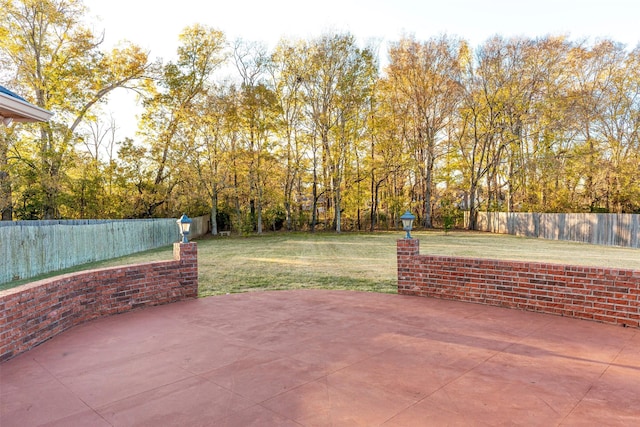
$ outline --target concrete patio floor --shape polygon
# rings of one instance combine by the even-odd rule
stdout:
[[[205,298],[137,311],[93,321],[70,330],[32,350],[0,365],[0,426],[54,426],[329,426],[528,425],[551,426],[640,425],[640,330],[559,317],[465,303],[395,295],[338,291],[306,290],[238,294]]]

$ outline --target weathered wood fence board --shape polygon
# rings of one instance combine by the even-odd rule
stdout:
[[[171,244],[179,240],[179,233],[176,219],[146,219],[142,220],[68,220],[0,222],[0,284],[70,267],[80,264],[114,258]],[[194,218],[191,237],[196,237],[207,232],[209,216]]]
[[[198,237],[204,235],[208,233],[210,229],[211,216],[209,214],[204,216],[196,217],[192,218],[192,223],[190,233],[190,238]]]
[[[498,233],[558,240],[566,240],[595,244],[640,248],[640,214],[566,213],[518,213],[496,212],[480,212],[477,218],[477,230]],[[468,212],[465,212],[465,225],[469,223]]]

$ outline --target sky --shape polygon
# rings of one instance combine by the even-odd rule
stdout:
[[[204,24],[223,31],[228,40],[241,39],[262,42],[272,49],[281,38],[292,39],[308,39],[330,32],[350,32],[362,42],[374,40],[380,43],[380,60],[384,63],[386,55],[385,47],[387,43],[398,40],[404,35],[413,35],[418,41],[445,34],[466,39],[475,48],[493,35],[539,37],[550,35],[567,35],[573,40],[587,39],[592,42],[600,38],[609,38],[625,44],[630,50],[640,44],[640,0],[319,0],[313,1],[291,0],[84,0],[88,10],[88,21],[96,33],[105,32],[104,48],[108,48],[125,39],[149,51],[151,59],[162,58],[164,62],[174,60],[178,42],[178,36],[185,27],[197,23]],[[136,125],[135,116],[141,112],[135,104],[135,97],[123,90],[113,95],[108,108],[113,114],[119,126],[118,138],[133,137]]]

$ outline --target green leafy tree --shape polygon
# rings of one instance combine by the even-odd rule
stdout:
[[[231,177],[232,169],[230,160],[232,156],[232,148],[238,135],[233,118],[235,109],[234,88],[228,85],[222,85],[210,89],[207,98],[197,107],[202,113],[192,116],[188,126],[195,131],[194,139],[195,149],[191,151],[190,165],[194,165],[198,175],[199,181],[198,188],[204,189],[210,202],[211,228],[211,235],[217,235],[219,230],[218,218],[220,198],[224,191],[232,187]]]
[[[305,154],[307,138],[304,137],[304,100],[302,87],[304,70],[303,57],[304,45],[299,42],[291,43],[282,40],[270,57],[269,72],[277,102],[279,115],[276,130],[280,138],[281,144],[277,151],[285,167],[282,185],[287,230],[297,229],[300,225],[295,223],[293,211],[296,200],[298,213],[302,211],[303,188],[301,184],[304,177],[307,160]]]
[[[404,38],[392,45],[389,50],[390,62],[387,69],[387,77],[390,87],[389,93],[395,114],[399,115],[404,120],[402,137],[407,148],[412,154],[420,181],[417,185],[420,189],[418,197],[424,202],[421,210],[422,224],[426,227],[432,227],[432,215],[435,186],[435,170],[437,159],[444,154],[442,146],[448,124],[454,119],[456,109],[461,100],[462,87],[461,83],[462,65],[468,54],[468,45],[463,41],[444,36],[439,38],[432,38],[425,42],[419,42],[412,38]]]
[[[272,88],[267,85],[266,77],[269,58],[266,52],[266,48],[260,44],[237,41],[234,48],[234,61],[241,77],[240,100],[238,111],[238,116],[240,127],[240,141],[243,146],[246,155],[248,178],[250,193],[250,217],[255,223],[255,229],[259,235],[263,232],[263,210],[266,200],[267,187],[266,183],[273,166],[273,146],[277,119],[280,114],[278,100]]]
[[[38,196],[38,216],[44,218],[58,218],[61,214],[60,206],[65,192],[74,191],[65,187],[68,183],[67,173],[73,165],[75,148],[78,141],[78,127],[90,117],[113,90],[120,88],[138,88],[145,80],[151,67],[146,52],[133,45],[122,45],[109,52],[99,50],[102,40],[83,24],[85,10],[81,2],[76,0],[1,0],[0,5],[0,33],[3,41],[0,47],[0,54],[3,63],[11,65],[13,87],[39,107],[52,111],[56,115],[48,122],[36,127],[25,128],[20,140],[13,148],[11,157],[32,171],[20,185],[23,189],[32,188]],[[21,197],[29,197],[26,191]],[[77,214],[70,209],[69,215]],[[39,130],[30,135],[32,129]]]
[[[345,170],[350,159],[349,154],[355,140],[363,131],[366,121],[362,118],[363,110],[362,106],[366,106],[374,85],[373,72],[376,68],[375,56],[370,48],[360,49],[352,35],[325,35],[313,41],[308,48],[309,52],[306,74],[302,77],[307,108],[306,112],[311,128],[311,139],[318,142],[321,153],[324,189],[331,196],[327,198],[326,211],[333,211],[333,227],[337,233],[341,231],[342,198]],[[312,231],[315,226],[315,218],[319,196],[317,190],[318,182],[317,177],[318,151],[312,147],[314,170]]]
[[[224,50],[224,36],[222,32],[202,25],[194,25],[185,29],[179,37],[181,44],[178,48],[178,60],[174,63],[170,62],[163,67],[156,92],[145,101],[145,110],[140,123],[142,134],[148,147],[148,162],[151,169],[150,181],[139,187],[140,206],[144,206],[144,211],[138,212],[138,216],[151,217],[160,214],[174,213],[169,205],[173,191],[180,185],[192,183],[182,181],[190,174],[180,175],[180,167],[184,165],[193,140],[191,128],[187,127],[193,115],[198,114],[197,106],[207,95],[213,72],[222,64],[226,56]],[[164,208],[158,213],[160,207]]]

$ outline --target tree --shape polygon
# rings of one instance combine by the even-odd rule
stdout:
[[[388,79],[379,79],[376,94],[372,101],[372,118],[370,142],[368,167],[370,174],[370,231],[374,231],[378,220],[380,205],[392,208],[385,213],[390,215],[397,221],[403,209],[406,209],[405,197],[401,193],[406,182],[405,173],[410,167],[411,162],[406,148],[405,139],[407,122],[402,115],[398,114],[394,94],[395,89],[393,83]],[[387,194],[386,201],[381,193]]]
[[[496,168],[499,163],[505,147],[504,141],[500,139],[500,133],[504,111],[502,107],[505,83],[501,69],[504,52],[504,44],[501,38],[496,37],[487,41],[477,52],[477,67],[470,63],[467,67],[465,74],[465,95],[459,112],[460,116],[456,139],[458,143],[467,189],[468,205],[470,218],[469,229],[475,229],[481,180],[487,177],[491,170]]]
[[[341,231],[342,191],[345,168],[347,163],[350,146],[362,132],[366,119],[362,119],[363,107],[371,95],[374,81],[372,70],[376,70],[375,57],[371,49],[361,49],[356,46],[355,39],[352,35],[325,35],[312,42],[308,49],[310,53],[306,67],[307,71],[303,77],[303,83],[307,108],[306,113],[312,126],[311,139],[320,143],[323,171],[323,187],[331,196],[333,215],[333,227],[337,233]],[[313,216],[311,228],[314,229],[318,198],[317,163],[317,150],[312,147],[314,172],[313,193]],[[327,202],[327,212],[331,208]]]
[[[405,38],[392,45],[389,50],[390,62],[386,72],[391,87],[392,105],[396,113],[407,121],[403,136],[408,149],[413,153],[420,178],[420,196],[423,200],[422,213],[422,222],[425,227],[432,227],[433,193],[435,188],[434,173],[437,157],[441,155],[440,142],[444,137],[443,132],[454,116],[455,109],[460,101],[461,85],[461,59],[469,52],[465,42],[444,36],[421,43],[412,38]]]
[[[296,197],[299,203],[302,198],[302,187],[298,184],[302,181],[305,164],[305,141],[303,129],[304,121],[303,109],[304,103],[302,86],[304,71],[303,57],[304,45],[300,43],[288,43],[282,40],[270,57],[269,68],[270,76],[278,104],[279,118],[276,130],[280,136],[283,146],[280,147],[280,156],[285,166],[283,189],[286,224],[288,230],[298,229],[293,220],[293,206]],[[297,210],[301,210],[300,203]],[[297,194],[293,194],[297,188]]]
[[[219,210],[218,206],[221,193],[227,188],[232,187],[231,182],[232,168],[229,161],[232,157],[232,148],[237,138],[236,120],[233,118],[235,109],[234,88],[227,84],[211,88],[207,97],[197,108],[202,113],[192,116],[189,127],[196,130],[195,145],[190,163],[195,166],[199,179],[199,187],[204,188],[210,201],[211,227],[211,235],[217,235],[219,227],[217,219]]]
[[[85,10],[79,0],[47,0],[27,1],[0,0],[0,31],[3,41],[0,50],[4,62],[10,62],[15,73],[14,86],[37,106],[54,112],[54,117],[50,121],[39,126],[39,134],[22,138],[12,155],[32,171],[30,181],[22,183],[23,187],[30,186],[39,194],[39,216],[46,218],[56,218],[60,216],[61,195],[65,190],[66,173],[72,166],[73,151],[77,140],[77,128],[114,89],[121,88],[137,88],[145,79],[150,66],[146,52],[133,45],[121,45],[108,53],[100,50],[102,40],[81,24]]]
[[[640,167],[638,160],[638,153],[640,125],[640,75],[638,71],[640,48],[636,48],[633,52],[627,53],[623,46],[610,40],[603,40],[588,50],[580,46],[575,47],[573,52],[578,60],[578,74],[574,74],[574,87],[582,147],[579,152],[583,154],[581,165],[582,175],[585,180],[585,197],[591,211],[604,210],[608,212],[638,209],[640,203],[633,203],[633,193],[638,191],[638,174]]]
[[[251,220],[255,218],[256,230],[260,235],[263,230],[263,209],[265,193],[265,184],[270,166],[272,137],[275,130],[276,118],[279,114],[278,109],[278,101],[272,89],[267,86],[265,79],[269,59],[265,47],[259,44],[237,41],[234,48],[234,61],[241,77],[240,96],[238,115],[240,126],[240,137],[247,153],[249,186],[251,190],[250,201]]]
[[[568,81],[566,70],[567,56],[571,46],[565,37],[548,37],[534,41],[526,50],[524,87],[519,90],[528,95],[520,102],[526,109],[520,109],[523,119],[510,121],[518,125],[515,130],[520,130],[518,142],[509,147],[509,161],[508,182],[509,190],[507,210],[551,212],[569,209],[566,203],[568,191],[564,181],[566,177],[565,171],[568,151],[573,144],[572,132],[567,131],[568,118],[571,112]]]
[[[10,166],[8,156],[10,141],[14,139],[14,133],[10,128],[3,126],[0,130],[0,220],[5,221],[11,221],[13,216],[13,203]]]
[[[153,217],[159,207],[167,204],[175,188],[183,182],[179,172],[180,166],[184,164],[192,139],[191,128],[186,127],[191,117],[197,113],[196,105],[206,96],[213,72],[225,59],[224,46],[224,36],[222,32],[202,25],[194,25],[185,29],[180,36],[181,44],[178,49],[178,59],[176,63],[168,63],[163,68],[158,87],[154,95],[145,101],[145,111],[142,117],[141,126],[142,133],[149,147],[150,166],[153,170],[151,181],[139,188],[139,199],[144,209],[138,216]]]
[[[239,40],[230,47],[238,74],[220,82],[215,73],[228,57],[223,33],[202,25],[189,26],[181,33],[177,59],[164,65],[149,63],[146,52],[125,43],[108,52],[101,50],[101,38],[83,26],[84,10],[79,0],[0,0],[0,81],[56,115],[49,123],[0,128],[0,211],[3,219],[33,219],[67,217],[145,217],[211,212],[213,233],[233,220],[240,233],[285,227],[290,230],[322,227],[337,231],[398,225],[398,215],[407,208],[416,211],[423,226],[430,227],[440,219],[451,220],[460,208],[470,209],[472,229],[478,210],[640,212],[640,48],[630,51],[611,40],[570,42],[563,36],[536,39],[492,37],[472,52],[466,41],[444,35],[423,41],[407,36],[390,45],[388,67],[380,74],[373,46],[361,47],[351,34],[332,33],[308,40],[282,40],[272,52],[262,45]],[[100,107],[118,88],[136,89],[145,102],[138,140],[116,141],[116,124],[102,118]]]

